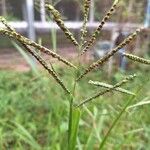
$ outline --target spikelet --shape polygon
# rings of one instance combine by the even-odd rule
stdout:
[[[100,59],[96,62],[92,64],[85,70],[83,74],[81,74],[77,80],[78,81],[83,78],[83,77],[94,69],[98,67],[99,66],[103,65],[104,63],[108,61],[109,57],[110,58],[117,52],[122,48],[131,42],[138,34],[139,33],[140,33],[143,28],[139,28],[141,29],[138,29],[131,35],[127,38],[120,44],[115,48],[110,51]]]
[[[0,22],[2,22],[6,27],[9,31],[15,31],[10,25],[9,26],[5,18],[1,16],[0,17]]]
[[[112,88],[113,88],[113,85],[107,84],[102,82],[96,81],[94,81],[90,80],[89,83],[90,84],[100,87],[107,88],[105,89]],[[122,88],[117,88],[113,90],[126,94],[131,95],[135,95],[135,94],[129,91]]]
[[[135,74],[133,75],[131,75],[127,77],[118,83],[111,87],[103,91],[99,92],[94,95],[90,97],[85,100],[82,101],[84,102],[82,102],[78,105],[75,107],[80,107],[89,102],[96,98],[105,94],[112,91],[121,86],[127,83],[128,82],[133,80],[136,76]]]
[[[123,56],[127,57],[127,58],[136,62],[138,62],[144,64],[150,65],[150,60],[145,59],[131,54],[123,53]]]
[[[26,45],[21,43],[21,44],[31,55],[35,57],[38,61],[49,73],[49,74],[53,75],[52,76],[56,81],[64,90],[66,93],[70,94],[70,92],[65,86],[62,81],[58,76],[55,71],[52,70],[54,69],[51,69],[42,57],[35,51],[30,48]]]
[[[90,6],[91,0],[84,0],[84,17],[83,26],[81,30],[81,39],[82,43],[84,43],[84,39],[87,33],[86,25],[88,21],[88,18]]]
[[[16,32],[12,32],[4,29],[0,29],[0,33],[5,35],[11,38],[14,38],[20,42],[24,44],[32,46],[36,48],[42,52],[46,53],[46,54],[50,55],[54,58],[56,58],[60,61],[71,67],[74,67],[76,70],[76,66],[75,66],[71,63],[59,55],[52,51],[47,48],[44,47],[40,45],[33,41],[32,41]]]
[[[61,15],[60,14],[52,5],[48,4],[46,4],[45,7],[52,13],[53,17],[54,20],[57,24],[62,30],[65,34],[68,39],[72,41],[71,42],[76,46],[80,46],[79,45],[74,36],[73,35],[65,25],[63,20],[62,19]]]
[[[117,7],[117,5],[119,2],[119,0],[115,0],[114,4],[112,6],[103,19],[98,27],[93,34],[89,41],[88,41],[86,46],[83,50],[81,54],[82,55],[94,44],[97,38],[97,37],[101,31],[104,25],[108,19],[112,16],[115,11]]]

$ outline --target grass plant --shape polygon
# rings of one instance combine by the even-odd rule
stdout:
[[[5,29],[0,29],[0,34],[16,40],[24,50],[31,54],[43,67],[55,81],[54,83],[53,81],[46,83],[49,80],[45,77],[40,80],[37,78],[33,88],[25,92],[33,83],[28,81],[32,78],[27,78],[27,83],[22,82],[18,84],[18,82],[13,83],[13,88],[6,84],[7,90],[18,88],[18,86],[21,86],[19,93],[14,92],[13,89],[7,100],[1,103],[2,112],[4,116],[0,122],[3,125],[8,125],[0,130],[1,139],[0,148],[11,148],[12,144],[17,149],[29,148],[36,149],[59,149],[69,149],[67,150],[84,149],[86,146],[86,149],[116,149],[119,147],[125,147],[125,143],[129,143],[131,137],[129,135],[126,140],[124,136],[118,135],[117,136],[123,139],[117,141],[115,133],[113,138],[111,138],[112,142],[110,142],[109,139],[113,130],[122,117],[126,112],[127,108],[130,107],[131,102],[137,98],[136,94],[138,94],[139,88],[137,88],[132,79],[136,76],[134,74],[124,77],[123,80],[118,81],[113,85],[109,85],[104,82],[105,90],[102,90],[98,87],[93,88],[93,85],[89,84],[88,83],[87,75],[91,76],[93,70],[97,69],[98,66],[102,67],[104,63],[108,62],[110,58],[116,54],[120,49],[129,44],[132,40],[136,38],[139,33],[143,31],[143,28],[138,29],[132,34],[127,37],[124,41],[115,48],[111,50],[105,55],[97,61],[93,63],[88,67],[83,69],[86,70],[81,74],[81,57],[89,48],[93,46],[104,25],[117,9],[119,5],[120,0],[115,0],[112,6],[91,36],[89,41],[86,42],[86,35],[87,31],[86,27],[88,19],[90,0],[84,0],[84,18],[80,41],[77,41],[72,32],[66,27],[59,11],[54,8],[51,4],[46,4],[45,7],[52,15],[53,19],[64,33],[65,35],[75,47],[78,54],[77,58],[77,62],[70,62],[58,54],[53,50],[51,50],[31,40],[16,32],[7,22],[2,16],[0,20],[5,26]],[[99,99],[98,103],[101,104],[101,100],[105,101],[104,94],[111,94],[116,90],[121,92],[121,94],[127,94],[124,98],[115,97],[114,99],[118,99],[126,101],[124,106],[116,111],[112,110],[113,113],[107,118],[98,118],[97,115],[93,115],[93,113],[98,113],[98,107],[94,107],[94,112],[92,112],[92,108],[88,108],[85,104],[92,104]],[[44,53],[54,58],[68,66],[64,70],[63,74],[70,73],[63,78],[59,73],[58,70],[46,61],[40,53]],[[85,116],[84,112],[84,108],[94,118],[93,127],[99,119],[98,124],[90,134],[90,137],[87,139],[89,132],[85,133],[87,128],[91,126],[89,122],[83,120],[89,120],[83,116]],[[128,54],[122,54],[127,58],[149,65],[149,60]],[[19,112],[20,107],[22,109],[22,113],[13,121],[8,120],[5,116],[5,112],[11,111],[10,116]],[[19,104],[14,98],[16,93],[20,100],[27,95],[31,98],[29,103],[24,101]],[[129,82],[135,86],[134,91],[122,89],[121,86]],[[28,112],[37,111],[38,117],[28,113],[28,117],[23,119],[24,113],[28,108]],[[37,128],[36,123],[38,119],[44,120],[38,125],[43,126]],[[46,101],[40,102],[44,99],[48,99],[53,99],[49,105]],[[14,109],[9,105],[10,109],[5,107],[9,103],[13,103]],[[103,129],[104,125],[108,126],[108,132]],[[43,111],[49,111],[48,115],[45,117]],[[28,121],[32,118],[35,123],[31,124]],[[106,125],[110,120],[113,124]],[[109,112],[102,108],[103,112]],[[34,106],[39,107],[36,111]],[[14,112],[15,106],[18,111]],[[41,127],[46,125],[46,129]],[[143,130],[148,130],[146,126]],[[6,141],[8,137],[11,141]],[[68,125],[66,125],[66,120],[68,121]],[[122,130],[125,131],[125,125]],[[9,129],[12,131],[9,135]],[[57,87],[61,87],[62,91]],[[149,134],[149,130],[145,133]],[[20,138],[17,142],[16,138]],[[44,146],[46,142],[48,146]],[[53,123],[53,118],[56,118]],[[35,135],[30,133],[30,132],[35,133]],[[66,132],[69,135],[66,137]],[[81,136],[77,133],[82,133]],[[38,53],[36,50],[42,52]],[[41,119],[47,117],[45,120]],[[117,134],[122,133],[118,131]],[[108,140],[109,145],[106,144]],[[116,142],[118,147],[115,146]],[[128,97],[132,95],[132,98]],[[32,131],[28,131],[29,128]],[[36,134],[36,140],[34,137]],[[48,90],[51,91],[49,94]],[[54,131],[58,128],[56,132]],[[42,131],[37,131],[39,129]],[[39,87],[42,86],[42,89]],[[111,145],[111,143],[115,144]]]

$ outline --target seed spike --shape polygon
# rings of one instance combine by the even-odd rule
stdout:
[[[87,41],[87,45],[83,50],[81,54],[82,55],[87,51],[88,51],[89,48],[94,44],[96,40],[104,25],[108,19],[112,16],[115,11],[117,7],[117,5],[119,1],[117,0],[115,0],[114,4],[112,6],[108,12],[106,14],[102,20],[100,24],[93,34],[92,35],[92,36],[88,42]]]
[[[90,84],[94,85],[98,87],[107,88],[105,89],[111,88],[114,86],[112,85],[101,82],[97,81],[94,81],[90,80],[89,83]],[[135,94],[125,89],[121,88],[117,88],[113,90],[116,91],[117,91],[122,93],[131,95],[135,95]]]
[[[26,45],[21,43],[21,44],[31,55],[35,57],[38,61],[49,73],[50,74],[51,74],[58,84],[63,88],[66,93],[70,94],[70,92],[65,86],[63,82],[58,76],[55,71],[52,70],[54,69],[51,69],[42,57],[35,51],[30,48],[28,48],[30,47]]]
[[[45,7],[52,13],[53,17],[54,20],[57,24],[62,30],[65,34],[68,39],[71,40],[71,41],[74,45],[79,47],[79,45],[74,36],[73,35],[65,25],[63,20],[62,19],[61,15],[58,10],[55,9],[52,5],[48,4],[46,4]]]
[[[131,54],[123,53],[123,56],[128,58],[129,59],[135,61],[133,62],[138,62],[144,64],[150,65],[150,60],[145,59]]]
[[[110,51],[96,62],[95,62],[88,67],[84,72],[85,73],[81,74],[77,80],[78,81],[81,79],[90,72],[94,69],[100,66],[101,66],[106,62],[115,54],[122,48],[131,42],[138,34],[139,33],[140,33],[143,28],[139,28],[141,29],[138,29],[132,34],[127,38],[120,44],[115,48]]]
[[[125,78],[121,81],[114,85],[114,86],[103,91],[101,91],[90,97],[84,100],[82,101],[84,102],[82,102],[78,105],[75,107],[80,107],[87,103],[88,103],[97,98],[100,96],[101,96],[116,89],[117,88],[127,83],[128,82],[133,80],[136,76],[136,74],[132,75],[131,75]]]
[[[4,29],[0,29],[0,33],[5,35],[11,38],[14,38],[18,41],[27,45],[28,45],[32,46],[36,48],[42,52],[52,56],[54,58],[56,58],[60,61],[71,67],[72,67],[76,69],[76,66],[75,66],[71,63],[59,55],[52,51],[47,48],[46,48],[43,46],[42,46],[39,44],[33,41],[32,41],[16,32],[12,32]]]
[[[38,53],[27,46],[24,42],[25,40],[27,41],[29,40],[25,38],[19,34],[16,33],[15,29],[11,28],[11,26],[9,26],[6,20],[4,19],[6,18],[0,17],[0,21],[5,25],[8,30],[4,30],[0,29],[0,33],[2,31],[4,31],[2,32],[10,37],[15,37],[19,42],[31,55],[35,57],[44,68],[50,73],[57,82],[59,84],[60,84],[63,89],[69,94],[70,94],[70,92],[65,86],[61,80],[59,78],[55,71],[52,70],[54,69],[51,69],[45,61]]]
[[[14,32],[16,30],[14,29],[9,25],[4,17],[0,16],[0,22],[1,22],[5,25],[8,30]]]
[[[85,36],[86,38],[87,30],[86,25],[88,21],[88,17],[89,13],[91,0],[84,0],[84,18],[83,25],[81,31],[81,42],[83,45],[84,41]]]

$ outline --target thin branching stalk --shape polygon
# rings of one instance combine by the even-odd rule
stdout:
[[[25,49],[26,50],[33,56],[37,59],[40,64],[50,73],[57,82],[62,87],[66,93],[70,94],[70,92],[65,86],[61,79],[60,79],[56,73],[53,69],[52,67],[52,70],[50,66],[48,66],[48,65],[44,59],[35,51],[30,48],[23,42],[21,41],[23,40],[18,40],[19,42]],[[22,39],[23,37],[19,34],[17,34],[13,28],[10,27],[12,26],[9,26],[7,22],[4,18],[0,18],[0,19],[2,22],[11,33],[16,33],[15,35],[17,35],[17,37],[21,37],[17,39]],[[12,35],[13,37],[13,34]]]
[[[0,33],[14,39],[14,38],[18,41],[25,44],[26,45],[32,46],[44,53],[45,53],[53,57],[54,58],[56,58],[60,61],[71,67],[74,67],[76,70],[76,66],[75,66],[71,63],[59,55],[52,51],[47,48],[46,48],[43,46],[31,40],[30,40],[27,38],[23,36],[16,32],[12,32],[4,29],[0,29]]]
[[[130,98],[129,99],[125,105],[117,116],[114,120],[112,124],[109,128],[107,132],[99,146],[99,150],[102,150],[104,148],[105,144],[106,143],[108,138],[109,138],[112,131],[122,116],[126,111],[130,105],[135,99],[137,97],[138,93],[142,93],[140,91],[142,90],[145,85],[146,84],[150,82],[148,82],[149,80],[149,78],[145,83],[145,84],[144,84],[140,86],[139,86],[136,92],[136,96],[133,96]]]
[[[94,69],[100,66],[101,66],[106,62],[114,55],[122,48],[130,43],[138,34],[139,33],[140,33],[143,28],[139,28],[141,29],[138,29],[131,35],[127,38],[120,44],[115,48],[110,51],[100,59],[96,62],[95,62],[88,67],[84,72],[84,73],[81,74],[77,80],[78,81],[81,79],[90,72]]]
[[[65,25],[63,20],[62,19],[61,15],[58,10],[55,9],[52,5],[48,4],[46,4],[45,7],[52,13],[53,17],[54,20],[61,29],[65,34],[68,39],[71,40],[71,41],[74,45],[78,47],[79,45],[77,41],[74,36]]]
[[[103,91],[101,91],[88,98],[84,100],[78,105],[75,107],[80,107],[87,103],[88,103],[97,98],[100,96],[101,96],[109,92],[114,91],[114,89],[115,89],[123,85],[132,80],[136,77],[135,73],[134,75],[131,75],[127,77],[118,83],[114,85],[114,86]]]
[[[82,56],[87,50],[88,52],[88,50],[95,42],[103,27],[107,20],[112,16],[115,11],[117,7],[117,5],[119,2],[119,0],[115,0],[114,4],[112,6],[108,12],[107,13],[102,20],[100,24],[93,34],[92,35],[92,36],[88,42],[87,41],[86,46],[83,50],[81,54]]]
[[[123,53],[123,56],[135,62],[138,62],[143,64],[150,65],[150,60],[139,57],[131,54]]]
[[[89,83],[90,84],[94,85],[98,87],[100,87],[108,89],[113,88],[113,85],[107,84],[102,82],[96,81],[94,81],[90,80]],[[135,93],[134,93],[122,88],[115,88],[114,91],[116,91],[120,92],[124,94],[133,95],[135,95]]]
[[[120,112],[114,120],[110,127],[109,128],[105,136],[104,137],[104,138],[100,144],[99,146],[99,150],[102,150],[105,144],[111,133],[111,132],[114,128],[122,116],[126,111],[127,108],[135,98],[135,96],[132,96],[127,102],[124,106]]]
[[[8,30],[0,29],[0,33],[8,36],[12,38],[14,38],[20,42],[26,44],[24,45],[28,45],[32,46],[45,53],[52,56],[53,58],[57,58],[60,62],[61,61],[67,65],[71,67],[77,68],[75,67],[77,66],[75,66],[71,63],[70,62],[63,58],[59,55],[48,49],[33,41],[21,35],[14,30],[16,29],[14,29],[9,25],[4,17],[0,17],[0,21],[5,25]]]
[[[91,0],[84,0],[84,17],[83,26],[81,30],[81,41],[82,45],[83,45],[85,41],[84,40],[86,36],[87,32],[87,30],[86,26],[88,21],[88,17],[89,13]]]
[[[31,55],[35,57],[42,66],[48,71],[51,76],[52,74],[52,76],[57,82],[64,90],[66,93],[70,94],[70,92],[66,87],[63,82],[58,76],[54,70],[53,72],[53,68],[52,70],[50,66],[48,66],[48,65],[42,57],[35,51],[30,48],[28,48],[30,47],[24,44],[21,44]]]

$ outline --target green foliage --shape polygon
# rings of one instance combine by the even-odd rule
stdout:
[[[69,112],[67,100],[63,91],[61,91],[59,86],[55,86],[55,81],[51,79],[43,72],[40,77],[36,77],[31,73],[19,73],[4,71],[0,71],[0,111],[0,149],[36,149],[40,146],[43,149],[66,149],[67,145],[64,146],[67,140],[68,127],[67,126]],[[149,136],[150,136],[149,127],[150,122],[149,117],[150,113],[149,108],[149,104],[136,107],[132,106],[143,100],[148,101],[150,97],[150,94],[148,89],[149,85],[149,77],[145,76],[150,72],[145,72],[141,73],[138,73],[138,78],[130,86],[126,85],[126,89],[132,89],[135,93],[140,88],[136,98],[131,104],[132,108],[127,109],[127,113],[122,116],[117,123],[108,138],[103,148],[111,147],[111,149],[126,149],[131,148],[136,149],[140,147],[144,149],[149,149],[150,145]],[[81,144],[81,148],[90,150],[94,148],[97,149],[106,132],[126,104],[129,97],[120,93],[110,94],[101,97],[87,107],[83,107],[82,112],[82,117],[80,120],[78,138]],[[93,88],[84,82],[88,79],[84,79],[81,84],[78,84],[78,91],[84,91],[79,93],[78,97],[81,98],[93,91]],[[54,66],[65,82],[66,81],[71,82],[72,71],[67,71],[64,77],[62,69],[56,66]],[[93,72],[89,78],[94,78],[97,80],[106,80],[105,74]],[[78,109],[73,115],[73,122],[74,126],[71,130],[76,131],[77,129],[75,125],[77,122],[79,115]],[[117,73],[111,80],[111,83],[119,81],[122,74]],[[68,84],[69,88],[72,85]],[[76,147],[78,147],[77,143]]]

